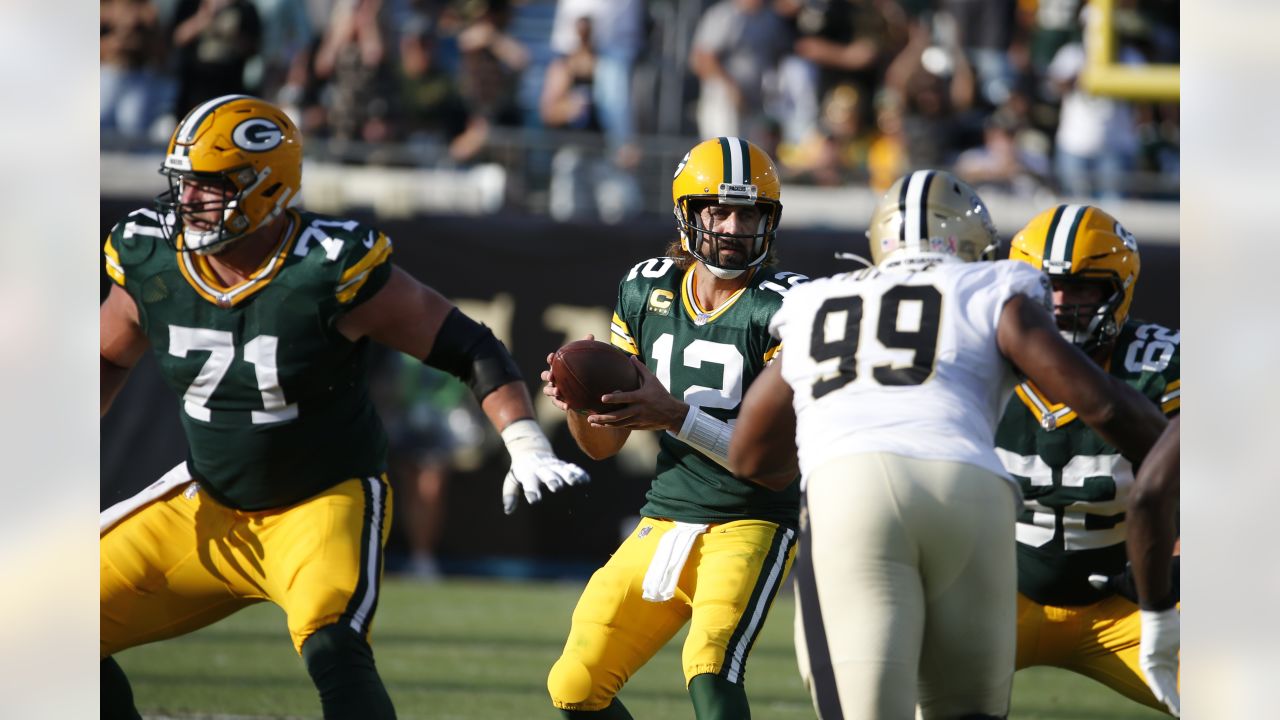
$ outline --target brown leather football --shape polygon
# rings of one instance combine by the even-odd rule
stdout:
[[[592,412],[606,411],[610,406],[599,401],[601,396],[612,392],[633,390],[640,386],[640,374],[631,364],[629,355],[615,346],[597,340],[579,340],[563,345],[553,356],[550,369],[552,381],[556,387],[562,400],[573,410]]]

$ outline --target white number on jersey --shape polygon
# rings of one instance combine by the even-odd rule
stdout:
[[[733,345],[697,339],[683,349],[681,362],[684,367],[699,369],[704,363],[717,364],[723,367],[722,385],[718,388],[692,385],[683,392],[683,400],[688,404],[706,408],[734,409],[741,403],[745,362],[740,350]],[[662,333],[654,343],[649,354],[657,363],[656,377],[670,392],[674,336],[669,333]]]
[[[650,278],[656,278],[664,276],[673,264],[673,259],[668,257],[662,258],[651,258],[636,264],[630,271],[627,276],[626,280],[631,280],[636,278],[638,274]]]
[[[1074,501],[1062,510],[1061,529],[1064,550],[1071,551],[1109,547],[1125,541],[1126,525],[1122,522],[1107,528],[1089,529],[1087,516],[1113,516],[1124,512],[1133,480],[1133,469],[1128,460],[1117,454],[1094,456],[1081,455],[1073,457],[1062,469],[1061,486],[1065,488],[1084,488],[1087,480],[1110,477],[1114,482],[1114,494],[1102,493],[1106,499]],[[1017,542],[1034,547],[1041,547],[1051,542],[1058,530],[1056,509],[1033,500],[1025,500],[1025,508],[1033,513],[1031,523],[1020,521],[1016,527]],[[1011,475],[1028,479],[1033,487],[1053,485],[1053,470],[1041,457],[1017,455],[1003,448],[996,448],[996,452]]]
[[[1129,345],[1125,358],[1125,367],[1128,372],[1139,373],[1144,371],[1161,372],[1167,367],[1180,341],[1180,331],[1172,331],[1158,325],[1149,324],[1140,326],[1135,334],[1137,339]]]
[[[184,394],[184,410],[189,416],[208,423],[212,416],[207,404],[235,358],[236,350],[231,332],[170,325],[169,354],[184,358],[192,351],[210,352],[210,356]],[[263,424],[292,420],[298,416],[297,404],[286,403],[278,378],[277,357],[278,338],[270,335],[260,335],[244,344],[244,360],[254,366],[258,386],[265,409],[251,411],[252,424]]]
[[[312,221],[299,237],[293,254],[304,257],[308,252],[312,241],[320,242],[325,251],[327,260],[332,261],[337,260],[345,241],[330,237],[322,228],[327,227],[338,227],[349,232],[355,229],[358,224],[355,220],[317,220]]]
[[[807,276],[797,273],[784,271],[776,274],[774,279],[762,282],[760,288],[770,290],[785,296],[788,291],[797,284],[808,280]],[[786,282],[785,287],[774,280],[782,280]]]

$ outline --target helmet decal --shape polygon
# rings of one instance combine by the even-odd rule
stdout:
[[[252,118],[239,123],[232,134],[232,141],[240,148],[254,152],[264,152],[277,146],[283,141],[283,134],[280,128],[274,123],[264,118]]]
[[[678,177],[688,163],[690,158],[691,152],[687,152],[678,164],[678,165],[672,178]]]

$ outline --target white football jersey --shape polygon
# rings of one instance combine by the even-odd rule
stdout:
[[[993,262],[942,262],[912,269],[866,269],[793,287],[769,327],[782,342],[782,375],[793,389],[800,465],[804,476],[834,457],[866,452],[887,452],[916,458],[949,460],[973,464],[1007,478],[1008,474],[994,452],[994,429],[1015,385],[1013,366],[999,353],[996,338],[999,318],[1006,302],[1020,292],[1049,308],[1053,307],[1048,277],[1028,264],[1008,260]]]

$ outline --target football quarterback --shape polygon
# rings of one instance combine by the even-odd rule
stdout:
[[[697,144],[682,160],[673,179],[673,199],[680,239],[662,256],[637,262],[622,278],[610,330],[610,342],[630,354],[643,382],[635,391],[609,393],[600,399],[622,407],[590,415],[568,412],[569,427],[581,448],[597,460],[617,453],[633,430],[661,431],[656,474],[641,510],[642,520],[604,566],[593,575],[578,601],[563,652],[549,673],[548,688],[553,705],[569,717],[631,717],[617,696],[624,683],[687,623],[691,625],[681,654],[685,681],[697,718],[743,719],[750,716],[744,681],[749,653],[790,566],[795,549],[799,491],[794,487],[776,491],[739,481],[724,466],[742,394],[780,349],[768,332],[768,322],[791,287],[806,278],[770,267],[781,204],[781,186],[774,163],[760,148],[737,137],[720,137]],[[548,372],[543,372],[544,392],[565,409]]]

